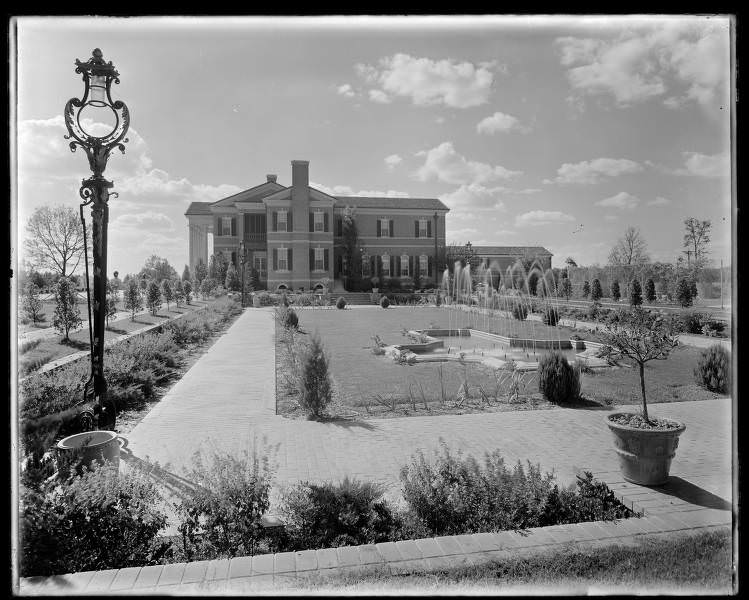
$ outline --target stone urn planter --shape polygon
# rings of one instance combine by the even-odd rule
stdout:
[[[103,464],[107,461],[118,467],[120,454],[120,438],[115,431],[100,430],[75,434],[67,437],[57,443],[56,449],[58,473],[65,478],[70,472],[71,466],[75,465],[77,473],[81,473],[84,465],[88,466],[93,461]]]
[[[645,423],[641,416],[630,413],[615,413],[607,416],[606,422],[614,437],[614,444],[623,478],[632,483],[649,486],[663,485],[668,480],[671,463],[677,449],[680,435],[686,430],[686,424],[664,419],[652,419],[649,428],[636,427],[626,423],[631,419],[633,423],[640,424]],[[625,423],[616,422],[620,420]]]
[[[253,295],[252,302],[252,306],[255,308],[260,308],[261,306],[261,302],[259,296],[255,295]]]

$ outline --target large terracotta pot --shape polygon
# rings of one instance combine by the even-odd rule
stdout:
[[[74,465],[77,473],[81,473],[84,465],[88,466],[93,461],[103,464],[107,461],[119,467],[120,447],[120,439],[115,431],[100,430],[75,434],[67,437],[57,443],[57,459],[58,473],[65,478],[70,472],[70,467]]]
[[[651,486],[664,484],[668,480],[671,463],[677,449],[680,435],[686,430],[685,424],[679,422],[679,428],[669,429],[642,429],[619,424],[610,420],[625,413],[615,413],[607,417],[607,423],[614,436],[615,450],[618,456],[621,472],[624,479],[635,484]]]

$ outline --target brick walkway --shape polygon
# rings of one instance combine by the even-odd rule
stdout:
[[[383,482],[393,496],[398,495],[398,472],[414,452],[438,449],[440,437],[449,445],[478,457],[498,447],[508,461],[527,460],[540,463],[544,470],[553,470],[562,483],[572,483],[581,468],[603,473],[619,471],[611,434],[604,422],[608,410],[560,409],[330,422],[325,423],[288,419],[274,415],[274,323],[271,309],[248,309],[237,321],[128,435],[128,451],[133,457],[156,459],[165,470],[181,477],[200,441],[231,452],[250,449],[254,441],[265,436],[277,463],[277,484],[308,480],[339,479],[346,475]],[[731,501],[731,403],[730,399],[652,405],[651,413],[687,422],[672,469],[673,475],[698,482],[699,486],[725,499]]]
[[[387,567],[391,572],[428,570],[446,564],[488,560],[509,549],[572,542],[630,539],[634,535],[705,528],[732,523],[732,403],[730,399],[652,405],[651,414],[684,421],[688,427],[682,435],[668,486],[645,488],[621,481],[610,432],[604,422],[607,410],[563,409],[399,418],[327,423],[290,420],[274,415],[275,390],[274,327],[272,309],[248,309],[127,436],[127,446],[122,452],[123,465],[146,457],[159,462],[163,479],[177,493],[192,454],[202,442],[233,453],[249,448],[264,435],[277,463],[276,485],[303,480],[339,479],[346,475],[384,483],[391,497],[399,497],[398,471],[416,450],[428,452],[438,447],[441,438],[453,448],[478,456],[498,447],[507,461],[530,460],[546,470],[554,470],[561,483],[572,483],[580,469],[592,471],[626,503],[646,516],[633,522],[582,524],[539,529],[526,538],[516,533],[482,534],[368,546],[239,558],[230,560],[85,573],[55,578],[25,580],[27,593],[92,593],[122,589],[161,593],[225,593],[239,588],[253,589],[311,571],[378,565]]]

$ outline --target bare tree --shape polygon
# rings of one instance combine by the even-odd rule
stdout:
[[[649,261],[647,253],[647,245],[643,238],[639,228],[631,226],[626,229],[623,237],[619,239],[609,254],[609,264],[616,266],[627,266],[640,265]]]
[[[688,263],[692,265],[696,271],[705,265],[707,258],[707,246],[710,241],[711,220],[705,220],[701,221],[690,217],[684,221],[685,231],[683,243],[688,259]]]
[[[44,206],[37,208],[26,224],[26,237],[24,241],[24,248],[29,261],[36,268],[46,268],[57,272],[63,277],[72,275],[83,258],[84,240],[83,228],[78,214],[72,207],[61,205],[55,206]]]

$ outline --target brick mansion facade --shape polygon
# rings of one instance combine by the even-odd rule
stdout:
[[[213,234],[213,252],[222,254],[232,263],[238,266],[239,243],[244,241],[247,265],[256,270],[261,283],[269,289],[314,290],[327,280],[331,283],[342,278],[344,271],[344,247],[342,218],[347,208],[352,209],[358,232],[358,245],[363,275],[401,278],[418,276],[421,287],[439,285],[446,258],[446,217],[449,210],[440,200],[432,198],[332,196],[309,186],[309,161],[293,160],[292,164],[292,184],[288,187],[278,184],[276,175],[266,175],[266,182],[215,202],[193,202],[186,211],[189,227],[189,265],[192,273],[200,261],[207,266],[209,261],[208,234]],[[551,253],[540,247],[481,246],[473,248],[485,266],[494,265],[500,273],[516,260],[532,251],[548,269],[551,265]]]
[[[265,183],[212,203],[194,201],[185,213],[189,224],[189,261],[192,272],[200,261],[208,265],[208,234],[213,233],[214,253],[221,252],[236,266],[240,240],[244,241],[248,265],[256,269],[262,282],[271,290],[286,288],[312,290],[320,286],[322,281],[340,279],[344,270],[342,218],[347,206],[353,210],[357,226],[363,273],[385,277],[413,277],[417,270],[423,286],[438,282],[438,266],[444,262],[445,240],[445,217],[449,210],[439,199],[377,197],[331,196],[309,186],[309,161],[293,160],[292,165],[292,186],[286,187],[278,183],[275,175],[268,175]]]

